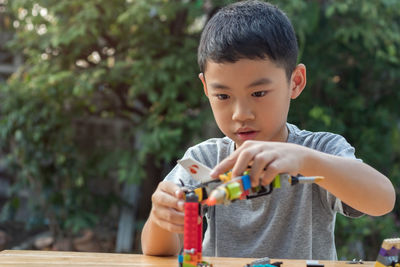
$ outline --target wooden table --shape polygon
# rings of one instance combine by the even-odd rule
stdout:
[[[118,266],[147,267],[151,266],[164,267],[178,267],[177,257],[155,257],[136,254],[97,253],[69,252],[40,251],[18,250],[5,250],[0,253],[0,267],[10,266],[29,267],[62,267],[71,266],[76,267],[80,266],[85,267],[95,266],[98,267],[103,266],[111,267]],[[253,260],[249,258],[236,258],[204,257],[205,260],[213,264],[214,267],[242,267]],[[327,267],[369,267],[374,266],[374,262],[364,262],[364,264],[346,264],[346,262],[320,261]],[[306,261],[304,260],[283,260],[283,267],[306,267]]]

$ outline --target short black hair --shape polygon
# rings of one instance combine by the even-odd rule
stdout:
[[[243,58],[254,59],[269,59],[276,63],[279,67],[283,67],[289,80],[297,62],[298,48],[296,36],[292,25],[285,13],[278,8],[266,2],[256,1],[244,1],[232,4],[222,8],[213,15],[206,25],[202,33],[198,49],[198,62],[201,72],[205,72],[206,64],[208,60],[218,63],[228,62],[233,63]]]

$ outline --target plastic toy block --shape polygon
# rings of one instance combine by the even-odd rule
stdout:
[[[225,183],[231,180],[232,178],[232,173],[230,170],[229,172],[219,175],[220,180],[224,183]]]
[[[189,194],[184,195],[186,196],[185,197],[186,202],[193,203],[198,203],[199,199],[199,197],[193,192]]]
[[[244,191],[243,192],[239,199],[242,200],[248,199],[247,198],[248,194],[249,196],[250,190],[246,190]]]
[[[193,254],[198,253],[196,252],[201,252],[201,239],[199,242],[199,236],[198,232],[199,228],[198,218],[199,214],[199,203],[191,202],[185,202],[185,206],[184,227],[184,250],[186,251],[190,251],[194,248]]]
[[[254,261],[249,264],[247,264],[243,267],[279,267],[284,263],[282,262],[278,262],[270,263],[270,259],[267,257],[259,259],[258,259]]]
[[[198,197],[198,201],[202,201],[204,199],[203,196],[203,188],[196,188],[194,191],[195,193]]]
[[[241,178],[242,180],[242,184],[243,188],[245,191],[251,188],[251,184],[250,177],[249,175],[245,175]]]
[[[246,264],[246,267],[250,267],[262,265],[270,264],[270,258],[268,257],[263,257],[265,258],[260,258],[253,261],[249,264]]]
[[[234,200],[240,198],[241,194],[242,194],[241,185],[237,182],[232,182],[228,184],[227,185],[227,189],[229,193],[229,198],[230,200]]]
[[[387,251],[395,249],[396,250],[400,250],[400,238],[393,238],[389,239],[385,239],[382,244],[382,249],[386,250]]]
[[[281,175],[277,175],[275,179],[274,179],[272,183],[274,188],[279,188],[281,187],[280,176]]]
[[[325,265],[318,262],[320,261],[316,260],[307,260],[306,262],[306,266],[309,267],[322,267]]]
[[[400,266],[400,259],[399,261],[400,253],[400,238],[393,238],[391,239],[385,239],[382,244],[380,251],[379,251],[375,265],[375,267],[397,266]]]

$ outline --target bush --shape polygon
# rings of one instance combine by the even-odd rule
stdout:
[[[17,51],[22,51],[25,57],[25,63],[0,91],[1,105],[0,139],[3,151],[7,152],[7,170],[17,178],[14,187],[15,198],[18,190],[28,187],[36,196],[29,201],[38,213],[37,218],[45,218],[56,236],[65,236],[96,224],[101,217],[117,199],[112,189],[105,194],[97,194],[100,189],[89,190],[101,181],[114,178],[121,182],[139,183],[146,175],[146,161],[150,156],[154,161],[153,168],[159,168],[177,157],[200,130],[205,118],[202,112],[201,83],[197,81],[196,50],[199,31],[193,28],[194,19],[200,15],[201,7],[190,2],[170,5],[165,1],[127,1],[123,0],[109,1],[38,1],[12,0],[6,5],[14,16],[15,38],[9,45]],[[116,122],[123,126],[113,135],[100,138],[104,131],[113,132]],[[6,218],[11,218],[7,214],[18,201],[13,201],[2,211]]]

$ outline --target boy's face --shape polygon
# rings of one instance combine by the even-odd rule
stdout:
[[[297,66],[289,81],[283,68],[278,66],[268,59],[260,60],[242,59],[234,63],[217,63],[210,61],[207,62],[205,74],[201,73],[199,76],[203,83],[205,93],[208,98],[216,121],[221,131],[235,142],[238,148],[245,140],[274,141],[279,141],[286,142],[288,133],[286,126],[286,122],[290,104],[290,100],[296,98],[305,87],[306,79],[305,67],[302,63]]]

